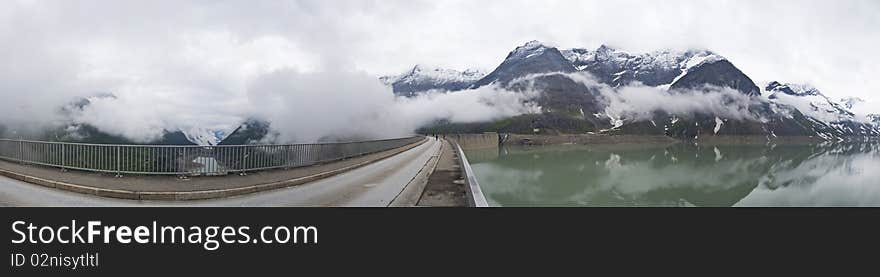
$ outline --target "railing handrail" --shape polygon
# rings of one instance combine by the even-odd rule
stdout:
[[[305,144],[246,145],[197,146],[183,145],[143,145],[99,144],[6,139],[0,139],[0,159],[29,164],[104,173],[156,175],[221,175],[281,168],[292,168],[313,165],[365,155],[397,148],[424,140],[423,135],[400,138],[363,141]]]
[[[461,147],[457,142],[453,142],[460,161],[462,171],[465,178],[468,204],[473,207],[490,207],[484,195],[473,171]]]
[[[185,148],[183,147],[196,148],[221,147],[248,147],[271,146],[287,146],[310,145],[321,145],[346,144],[372,142],[378,142],[398,140],[422,137],[418,135],[414,136],[373,140],[339,142],[296,143],[292,144],[251,144],[229,145],[164,145],[142,144],[115,144],[85,143],[71,142],[49,141],[14,139],[8,139],[0,138],[0,141],[21,142],[35,143],[56,144],[75,145],[94,146],[145,147]]]

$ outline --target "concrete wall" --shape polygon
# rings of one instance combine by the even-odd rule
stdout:
[[[464,150],[470,149],[498,148],[498,134],[494,132],[486,132],[488,133],[476,134],[452,134],[440,135],[451,142],[457,142]]]
[[[630,143],[675,143],[680,141],[669,137],[660,135],[613,135],[591,134],[574,134],[552,135],[535,135],[511,134],[505,143],[507,145],[542,145],[565,144],[607,144]]]
[[[496,160],[500,157],[500,153],[501,145],[497,148],[492,148],[470,149],[466,150],[468,159],[470,163],[477,163]]]

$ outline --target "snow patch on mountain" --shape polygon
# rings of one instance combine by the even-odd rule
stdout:
[[[709,53],[699,53],[701,54],[692,56],[684,62],[682,67],[686,71],[696,67],[724,60],[726,60],[725,58],[718,55],[713,54]]]

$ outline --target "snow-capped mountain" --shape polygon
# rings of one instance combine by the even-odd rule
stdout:
[[[794,108],[807,117],[819,124],[828,127],[817,130],[822,136],[829,137],[880,135],[880,129],[867,122],[861,122],[850,109],[857,102],[852,99],[844,104],[838,102],[826,96],[813,86],[802,84],[781,83],[774,81],[768,84],[765,89],[771,102]]]
[[[538,41],[531,41],[523,45],[516,47],[495,70],[474,84],[473,88],[489,85],[496,85],[500,87],[516,91],[522,91],[527,89],[541,91],[541,96],[534,100],[542,107],[544,114],[556,113],[560,114],[573,115],[581,121],[564,123],[564,117],[550,116],[546,120],[553,121],[552,125],[563,124],[569,126],[580,126],[579,129],[600,129],[608,127],[606,118],[592,115],[599,113],[604,108],[601,93],[595,88],[587,86],[559,73],[573,73],[578,70],[563,55],[557,48]]]
[[[227,126],[221,126],[213,128],[196,127],[181,129],[181,131],[189,141],[201,146],[216,146],[225,139],[240,126],[238,125],[231,125]]]
[[[462,71],[441,68],[432,66],[417,65],[401,75],[379,77],[384,84],[392,86],[393,91],[396,95],[410,97],[418,95],[421,92],[432,90],[453,91],[464,89],[470,86],[476,81],[487,74],[477,69],[469,69]]]
[[[649,86],[671,85],[675,80],[683,75],[688,69],[698,65],[703,62],[723,59],[724,58],[707,50],[693,49],[683,51],[673,50],[661,50],[648,53],[632,54],[603,45],[595,50],[590,50],[582,48],[577,48],[562,50],[563,55],[574,65],[577,70],[589,72],[601,82],[616,86],[627,84],[636,81]]]
[[[691,78],[698,79],[698,69],[706,65],[726,61],[726,58],[704,49],[673,50],[669,49],[650,52],[633,54],[604,45],[594,50],[578,48],[560,50],[539,41],[534,40],[515,48],[495,70],[488,74],[468,74],[459,71],[427,67],[418,65],[406,73],[395,76],[387,76],[379,78],[385,83],[394,86],[395,93],[417,94],[419,92],[438,88],[451,91],[467,88],[458,85],[471,81],[474,88],[493,83],[505,85],[514,79],[531,74],[555,72],[563,72],[567,73],[579,71],[588,72],[602,82],[615,87],[633,82],[640,82],[645,85],[668,87],[693,71]],[[710,74],[728,73],[733,76],[731,83],[739,83],[741,79],[748,78],[729,63],[713,66],[707,66],[701,71],[712,71]],[[752,93],[759,90],[755,86],[743,90]],[[694,80],[689,83],[699,83],[705,80]]]
[[[801,128],[777,128],[772,126],[794,125],[789,118],[769,117],[768,122],[737,122],[724,119],[712,114],[696,114],[683,118],[661,112],[655,112],[653,119],[635,120],[609,114],[606,109],[606,97],[597,88],[576,82],[556,72],[567,73],[578,71],[590,73],[600,82],[615,87],[633,82],[649,83],[664,90],[705,90],[707,85],[732,88],[752,97],[760,95],[760,90],[753,81],[725,58],[706,50],[674,51],[670,50],[656,51],[646,54],[633,55],[603,45],[595,51],[576,49],[559,51],[553,47],[533,41],[515,49],[493,73],[477,83],[498,83],[503,87],[518,89],[515,85],[510,87],[504,78],[490,78],[497,73],[509,80],[520,80],[529,74],[548,73],[527,80],[535,88],[544,94],[536,100],[546,113],[561,113],[587,121],[594,131],[614,129],[619,132],[646,134],[663,134],[683,138],[696,138],[701,133],[720,134],[747,134],[762,135],[773,133],[788,135],[808,135],[808,131]],[[561,121],[557,117],[547,124],[562,126],[576,126],[580,129],[585,128],[583,124]],[[755,106],[756,117],[764,117],[769,107]],[[567,61],[570,65],[554,66],[560,61]],[[713,127],[727,124],[723,131]]]
[[[603,45],[592,51],[581,48],[576,48],[562,51],[563,55],[574,65],[577,70],[588,72],[602,82],[615,87],[629,84],[633,82],[639,82],[647,86],[677,89],[694,89],[707,85],[713,85],[723,87],[731,87],[749,95],[758,95],[761,91],[751,80],[724,57],[704,49],[673,50],[669,49],[633,54]]]
[[[566,73],[575,72],[576,70],[572,63],[566,59],[558,49],[538,41],[533,40],[521,46],[517,47],[509,53],[503,62],[494,70],[483,78],[475,82],[472,87],[475,88],[495,83],[504,87],[517,78],[523,77],[532,74],[554,72],[562,72]]]
[[[777,103],[793,106],[806,115],[823,122],[851,121],[855,120],[854,115],[846,106],[831,99],[826,96],[813,86],[802,84],[781,83],[774,81],[768,84],[765,89],[769,94],[768,98]]]
[[[817,137],[830,140],[850,136],[880,135],[876,127],[853,115],[848,106],[858,100],[835,102],[811,87],[798,85],[777,83],[766,88],[769,95],[763,95],[760,87],[746,74],[725,57],[704,49],[673,50],[669,49],[642,53],[630,53],[604,45],[594,50],[581,48],[561,49],[536,41],[531,41],[512,50],[496,69],[473,84],[471,88],[492,84],[516,91],[531,87],[541,93],[535,100],[542,108],[543,114],[530,116],[527,121],[514,123],[519,130],[523,126],[540,126],[544,128],[580,132],[584,130],[607,131],[636,134],[659,134],[686,139],[695,139],[707,135],[753,135],[770,137],[785,136]],[[731,88],[749,97],[740,109],[749,114],[733,119],[705,111],[687,115],[671,114],[661,111],[649,111],[651,119],[634,119],[611,114],[606,110],[608,97],[597,87],[574,81],[564,73],[587,72],[600,83],[615,88],[633,83],[637,83],[670,92],[713,91],[715,87]]]
[[[261,142],[274,142],[278,135],[277,132],[271,131],[271,123],[264,120],[253,118],[249,118],[238,124],[232,125],[218,126],[214,128],[193,128],[182,131],[188,140],[198,145],[205,146],[228,145],[243,145]]]
[[[876,128],[880,129],[880,111],[873,110],[869,107],[865,105],[866,101],[860,98],[856,97],[845,97],[840,100],[840,102],[856,115],[856,119],[873,124]]]
[[[868,105],[868,102],[860,98],[856,97],[845,97],[839,101],[857,116],[855,118],[870,122],[879,115],[880,115],[880,111],[877,110]]]

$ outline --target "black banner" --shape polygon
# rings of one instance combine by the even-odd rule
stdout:
[[[65,275],[114,276],[131,273],[225,273],[287,272],[291,274],[309,272],[331,275],[352,271],[381,273],[390,271],[420,276],[423,272],[465,273],[477,270],[499,273],[552,264],[553,270],[583,264],[589,256],[628,260],[670,258],[672,254],[705,258],[704,254],[742,252],[754,254],[813,251],[821,247],[853,252],[880,248],[879,228],[875,222],[880,218],[880,209],[597,209],[571,208],[437,209],[302,208],[2,208],[4,243],[8,276],[33,275]],[[184,232],[189,238],[182,240]]]

